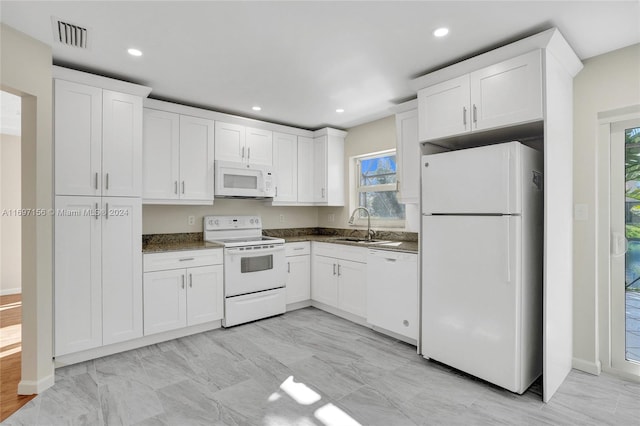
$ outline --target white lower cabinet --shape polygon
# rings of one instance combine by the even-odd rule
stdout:
[[[55,280],[54,289],[55,311],[55,355],[60,356],[142,337],[141,216],[141,198],[112,197],[57,196],[55,203],[57,213],[55,220]]]
[[[366,249],[357,247],[341,246],[336,244],[314,243],[313,248],[312,287],[312,300],[360,317],[366,317],[367,310],[366,299]]]
[[[144,254],[144,336],[223,319],[223,269],[221,248],[206,250]]]
[[[307,301],[311,299],[311,289],[310,285],[311,273],[310,246],[310,242],[298,242],[296,243],[289,243],[285,244],[285,249],[287,265],[286,298],[287,305],[295,303]]]

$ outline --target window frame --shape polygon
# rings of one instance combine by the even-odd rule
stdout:
[[[360,181],[361,170],[360,161],[363,160],[386,156],[396,155],[396,165],[397,167],[397,148],[391,149],[361,154],[351,157],[350,190],[350,207],[349,216],[354,209],[360,206],[359,197],[362,192],[396,192],[397,197],[398,189],[397,177],[398,171],[396,168],[396,183],[361,186]],[[406,206],[405,208],[405,218],[401,219],[383,219],[372,217],[371,220],[372,227],[383,228],[392,228],[397,230],[399,228],[405,228],[406,224]],[[358,212],[354,220],[354,224],[349,226],[360,227],[367,227],[367,219],[362,212]]]

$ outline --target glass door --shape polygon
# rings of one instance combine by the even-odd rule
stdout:
[[[612,223],[611,260],[611,359],[613,367],[640,376],[640,120],[630,120],[611,125],[611,219]]]

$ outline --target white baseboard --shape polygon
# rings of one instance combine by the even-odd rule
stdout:
[[[54,385],[54,373],[37,381],[23,380],[19,381],[17,393],[20,395],[29,395],[38,394],[42,392],[50,387]]]
[[[593,362],[582,359],[576,358],[572,358],[572,367],[575,369],[591,374],[596,375],[600,375],[602,368],[600,361]]]
[[[311,300],[304,300],[306,301],[297,302],[289,304],[286,305],[286,312],[288,312],[299,309],[311,306]]]
[[[16,287],[18,288],[14,288],[4,289],[0,290],[0,296],[10,295],[19,294],[21,293],[21,287]]]

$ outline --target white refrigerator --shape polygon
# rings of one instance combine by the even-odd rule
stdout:
[[[422,156],[421,298],[421,350],[424,357],[433,359],[516,393],[523,393],[542,372],[542,296],[543,186],[542,178],[543,158],[541,153],[518,142],[511,142]]]

